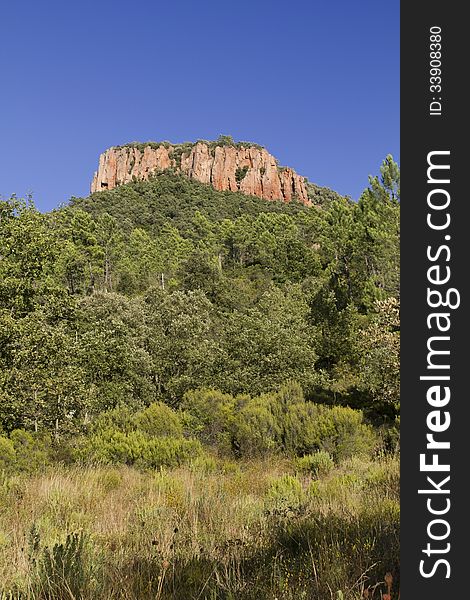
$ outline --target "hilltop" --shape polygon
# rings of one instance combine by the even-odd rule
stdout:
[[[136,179],[143,180],[158,172],[172,170],[202,183],[210,184],[219,191],[227,190],[256,196],[268,200],[297,201],[306,205],[311,203],[309,196],[306,178],[299,175],[290,167],[280,167],[276,158],[260,145],[249,142],[234,142],[230,136],[221,136],[215,141],[199,140],[193,143],[173,144],[166,142],[131,143],[127,145],[109,148],[100,156],[98,169],[93,178],[91,192],[113,189],[118,186]]]

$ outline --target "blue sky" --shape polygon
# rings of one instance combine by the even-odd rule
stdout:
[[[367,185],[367,175],[377,173],[381,162],[388,152],[399,161],[399,1],[301,0],[204,1],[112,0],[69,2],[19,0],[2,4],[0,23],[2,46],[0,62],[0,196],[32,194],[40,210],[49,210],[73,196],[87,195],[99,155],[105,148],[131,141],[166,140],[177,142],[217,138],[219,134],[231,135],[238,140],[250,140],[265,146],[283,163],[312,181],[356,198]]]

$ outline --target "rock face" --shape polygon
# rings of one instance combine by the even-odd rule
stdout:
[[[210,184],[217,190],[239,191],[245,194],[254,195],[267,200],[281,200],[287,202],[295,200],[307,205],[311,203],[308,197],[305,179],[289,168],[280,168],[275,158],[264,148],[250,144],[219,145],[215,142],[199,142],[192,144],[172,145],[168,143],[131,144],[127,146],[112,147],[100,155],[98,171],[94,175],[90,192],[106,190],[131,181],[135,178],[145,180],[153,173],[170,168],[202,183]]]

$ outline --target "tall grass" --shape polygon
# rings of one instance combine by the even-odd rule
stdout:
[[[143,472],[128,468],[62,468],[39,475],[3,477],[0,487],[0,598],[21,600],[118,600],[303,600],[377,598],[398,589],[399,515],[398,460],[384,457],[375,461],[351,459],[321,474],[298,469],[295,461],[279,460],[243,462],[198,459],[184,468]]]

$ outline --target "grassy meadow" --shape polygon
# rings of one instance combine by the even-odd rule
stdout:
[[[388,456],[371,460],[352,458],[334,466],[328,463],[314,472],[306,472],[301,460],[262,460],[239,462],[205,457],[180,468],[142,471],[127,467],[60,467],[36,475],[4,477],[0,488],[0,578],[3,599],[40,599],[217,600],[290,600],[382,598],[387,591],[384,575],[392,573],[392,598],[397,598],[398,580],[399,517],[398,460]]]

